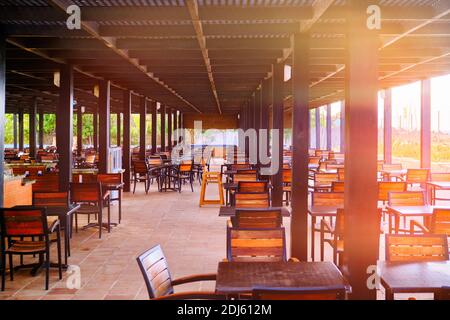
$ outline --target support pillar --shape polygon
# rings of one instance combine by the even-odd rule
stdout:
[[[141,160],[145,160],[146,154],[146,123],[147,105],[147,101],[145,97],[141,97],[140,102],[140,133],[139,146],[140,144],[139,152],[139,156]]]
[[[19,151],[24,151],[24,117],[23,110],[22,106],[19,110],[18,116],[19,128]]]
[[[152,154],[155,154],[157,151],[157,104],[155,101],[151,101],[150,103],[151,115],[152,120],[151,123],[151,127],[152,145]]]
[[[36,155],[36,132],[37,134],[36,128],[36,124],[37,104],[37,100],[35,97],[34,99],[31,106],[30,105],[29,120],[29,154],[31,158],[35,159]]]
[[[168,114],[167,112],[168,120],[167,124],[168,128],[168,132],[167,147],[167,151],[171,151],[172,149],[172,109],[170,108],[168,108]]]
[[[431,168],[431,79],[426,79],[421,82],[421,168]]]
[[[315,119],[316,129],[315,127],[316,133],[316,149],[320,150],[321,148],[321,133],[320,112],[320,108],[316,108],[315,111]]]
[[[123,157],[123,168],[125,171],[123,175],[124,187],[124,192],[130,192],[131,188],[131,129],[131,92],[128,90],[123,92],[123,147],[122,151]]]
[[[43,110],[40,110],[39,115],[39,140],[39,149],[43,149],[44,147],[44,114]]]
[[[326,108],[327,115],[326,116],[326,125],[327,143],[327,150],[332,150],[332,128],[331,109],[331,104],[328,104]]]
[[[160,107],[160,115],[161,123],[160,127],[161,131],[160,133],[161,137],[161,152],[165,152],[166,150],[166,107],[161,102]]]
[[[100,81],[99,90],[98,108],[99,114],[99,173],[110,173],[109,162],[110,136],[110,93],[111,95],[110,81],[102,80],[104,81]]]
[[[390,89],[385,90],[384,107],[384,133],[383,137],[384,141],[384,162],[390,164],[392,163],[392,90]]]
[[[82,142],[83,132],[83,115],[82,111],[81,106],[78,106],[77,109],[77,155],[80,156],[81,156],[83,146]]]

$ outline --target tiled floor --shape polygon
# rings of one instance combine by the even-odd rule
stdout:
[[[125,194],[122,223],[109,234],[105,232],[102,239],[98,239],[98,233],[96,229],[81,230],[72,237],[72,255],[69,259],[69,264],[80,267],[81,275],[81,289],[69,289],[68,284],[73,277],[66,272],[62,281],[58,280],[56,269],[51,271],[50,290],[44,291],[44,272],[35,277],[30,276],[29,270],[24,269],[16,272],[14,281],[7,280],[5,292],[0,292],[0,299],[148,299],[143,279],[136,262],[136,257],[145,250],[157,244],[161,245],[167,257],[173,278],[192,274],[216,272],[217,263],[225,257],[225,228],[226,218],[218,217],[218,206],[198,208],[200,183],[196,182],[194,194],[187,185],[181,193],[169,192],[160,194],[153,185],[148,195],[146,195],[141,184],[135,194]],[[214,290],[214,283],[204,282],[176,287],[180,290]],[[289,245],[289,219],[285,219],[284,223],[288,237],[287,242]],[[117,220],[117,205],[112,207],[113,220]],[[326,260],[331,260],[331,251],[326,253]],[[213,194],[216,189],[212,186],[208,193]],[[26,258],[26,262],[31,262],[33,258]],[[83,225],[84,220],[80,220],[78,224]],[[380,291],[379,298],[384,298]]]

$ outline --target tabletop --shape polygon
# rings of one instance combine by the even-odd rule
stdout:
[[[413,262],[409,263],[401,262],[394,262],[380,261],[378,264],[382,284],[386,289],[390,289],[394,292],[400,292],[400,291],[412,293],[413,292],[435,292],[444,286],[450,286],[450,261],[426,262]]]
[[[383,170],[379,171],[383,174],[392,175],[405,175],[407,174],[407,170],[405,169],[395,169],[393,170]]]
[[[221,206],[219,212],[219,216],[222,217],[234,217],[235,215],[236,207]],[[281,209],[281,213],[283,217],[290,217],[291,213],[289,209],[286,207],[270,207],[268,208],[263,208],[264,210],[275,209]],[[260,208],[241,208],[244,209],[262,209]]]
[[[348,286],[343,276],[336,266],[330,262],[219,262],[216,284],[216,292],[222,294],[251,293],[253,288],[258,287],[301,288],[312,290],[328,289],[345,292]]]
[[[450,188],[450,181],[430,181],[426,183],[428,184],[428,185],[444,189],[446,189]]]
[[[434,206],[427,205],[421,206],[391,206],[387,205],[387,210],[403,216],[424,216],[431,215],[433,212]]]

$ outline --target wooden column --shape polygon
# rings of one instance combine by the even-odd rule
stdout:
[[[121,143],[121,114],[119,111],[117,114],[117,125],[116,123],[117,130],[116,134],[117,133],[116,137],[117,145],[119,148],[122,144]]]
[[[316,108],[315,111],[315,119],[316,129],[315,127],[316,133],[316,149],[320,150],[321,148],[321,133],[320,128],[321,130],[320,115],[320,108]]]
[[[110,81],[100,81],[99,90],[98,108],[99,114],[99,173],[109,173],[109,162],[110,134],[110,96],[111,92],[110,87]]]
[[[5,115],[6,101],[6,37],[0,32],[0,119],[4,119]],[[4,199],[4,187],[3,189],[4,181],[4,139],[5,135],[4,130],[4,121],[0,121],[0,176],[0,207],[3,207]]]
[[[123,168],[125,171],[123,175],[124,183],[124,192],[130,192],[131,188],[131,129],[130,131],[131,123],[131,92],[128,90],[123,92],[123,153]]]
[[[384,133],[383,137],[384,141],[384,162],[390,164],[392,163],[392,90],[390,89],[385,90],[384,107]]]
[[[151,101],[150,104],[151,115],[152,119],[151,124],[152,147],[152,154],[155,154],[157,150],[157,104],[155,101]]]
[[[262,101],[261,95],[261,91],[262,90],[258,89],[255,92],[255,99],[254,120],[254,127],[256,131],[256,137],[257,149],[256,147],[257,155],[257,164],[260,165],[259,152],[260,146],[259,131],[261,127],[261,99]]]
[[[343,153],[345,152],[345,102],[343,101],[341,101],[341,105],[340,122],[340,152]]]
[[[283,187],[282,189],[283,175],[282,169],[283,159],[283,140],[284,125],[283,121],[284,115],[283,99],[284,85],[284,64],[282,63],[272,65],[273,83],[273,97],[272,120],[272,128],[279,131],[279,137],[278,141],[272,140],[272,144],[278,144],[279,151],[278,155],[272,152],[272,159],[278,156],[279,167],[277,173],[272,176],[272,184],[273,188],[272,193],[272,203],[274,207],[282,207]]]
[[[271,104],[272,81],[270,77],[269,78],[264,80],[263,79],[262,85],[261,92],[262,90],[261,117],[261,129],[265,129],[268,130],[269,128],[269,108]],[[271,140],[267,139],[267,151],[269,154],[270,150],[270,141]],[[268,134],[268,139],[270,136],[268,132]]]
[[[308,169],[309,156],[308,154],[309,144],[309,51],[309,34],[295,34],[294,39],[293,61],[292,76],[293,108],[292,138],[293,140],[292,175],[292,205],[291,232],[291,255],[303,261],[307,261],[308,257],[307,251],[308,245]]]
[[[39,115],[39,148],[42,149],[44,148],[44,114],[43,110],[40,110]]]
[[[167,147],[167,151],[171,151],[172,149],[172,109],[170,108],[168,108],[167,117],[168,115],[168,123],[167,121],[168,131]]]
[[[93,114],[93,146],[96,151],[98,150],[98,112],[96,109]]]
[[[179,121],[178,119],[179,127],[180,129],[184,129],[183,118],[183,116],[180,110],[179,117]]]
[[[83,146],[82,142],[83,132],[83,115],[81,106],[78,106],[77,109],[77,155],[80,156],[81,156]]]
[[[60,71],[59,101],[57,106],[56,115],[56,135],[57,151],[59,155],[58,167],[59,169],[59,185],[60,191],[64,192],[69,190],[69,184],[71,180],[72,172],[72,154],[73,132],[73,87],[74,83],[73,76],[73,67],[69,65],[64,65]]]
[[[139,146],[140,144],[139,152],[139,156],[141,160],[145,160],[146,152],[146,123],[147,105],[147,101],[145,97],[141,97],[140,102],[140,133]]]
[[[30,105],[29,120],[29,153],[31,158],[35,158],[36,156],[36,132],[37,134],[36,128],[36,124],[37,104],[37,100],[35,97],[34,99],[31,106]]]
[[[14,149],[17,149],[18,145],[18,137],[17,132],[18,126],[17,119],[18,121],[17,113],[14,113],[13,116],[13,141]]]
[[[352,288],[351,299],[376,299],[376,289],[369,289],[367,285],[368,273],[368,268],[376,265],[379,254],[380,223],[377,208],[378,191],[377,178],[377,142],[378,130],[377,126],[378,110],[378,55],[379,41],[376,31],[370,31],[366,25],[367,15],[366,11],[372,1],[364,0],[348,0],[346,5],[347,13],[347,39],[345,87],[346,101],[345,105],[346,127],[346,142],[345,161],[346,165],[344,201],[345,215],[344,231],[345,251],[343,262],[343,268]]]
[[[332,128],[331,109],[331,104],[328,104],[326,108],[327,115],[326,118],[326,125],[327,143],[327,150],[331,150],[332,148]]]
[[[19,151],[23,151],[24,149],[24,121],[23,108],[21,107],[20,106],[18,114],[19,130],[18,134],[19,136]]]
[[[161,152],[167,151],[166,150],[166,116],[165,118],[166,112],[166,107],[161,102],[160,107],[160,115],[161,123],[160,127],[161,131],[160,130],[161,140],[160,138],[161,144]]]
[[[174,130],[177,130],[178,128],[178,118],[177,111],[178,110],[174,109],[173,120],[174,122],[173,127],[174,125]],[[175,145],[179,144],[178,143],[178,141],[174,141]],[[172,139],[174,139],[173,137]]]
[[[421,81],[421,168],[431,168],[431,79],[427,79]]]

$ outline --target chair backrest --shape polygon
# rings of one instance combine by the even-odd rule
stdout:
[[[137,262],[144,278],[149,296],[150,299],[159,298],[173,293],[172,279],[171,276],[166,259],[160,245],[156,245],[156,246],[146,251],[137,257]]]
[[[287,169],[283,168],[282,176],[283,178],[283,183],[287,184],[291,184],[292,182],[292,169],[288,168]]]
[[[450,172],[446,172],[448,173],[431,173],[431,180],[434,181],[450,181]]]
[[[319,173],[315,173],[314,178],[315,182],[318,183],[327,183],[331,184],[332,182],[340,180],[337,173],[321,173],[317,172]]]
[[[70,183],[70,198],[72,203],[84,203],[88,202],[97,203],[101,203],[102,199],[102,195],[101,184],[99,181],[94,183]]]
[[[257,179],[257,174],[255,173],[238,173],[233,175],[233,181],[234,183],[238,183],[240,181],[256,181]]]
[[[342,181],[333,181],[332,184],[332,192],[344,192],[345,188],[344,182]]]
[[[180,173],[181,172],[191,172],[193,168],[193,166],[192,161],[186,161],[182,162],[179,166]]]
[[[59,178],[58,173],[46,173],[40,176],[34,176],[33,179],[36,182],[32,184],[32,189],[33,193],[36,192],[58,192],[59,190]]]
[[[319,163],[321,159],[321,157],[317,156],[310,156],[309,159],[309,164],[319,164]]]
[[[407,184],[404,182],[393,182],[391,181],[387,182],[383,181],[378,183],[378,200],[381,201],[388,201],[389,199],[388,197],[390,192],[405,192],[407,189]]]
[[[330,152],[331,151],[325,150],[315,150],[315,156],[323,157],[327,158]]]
[[[133,170],[135,174],[137,174],[144,175],[148,173],[148,166],[146,161],[144,160],[137,160],[133,161]]]
[[[238,181],[238,192],[245,193],[253,192],[254,193],[267,192],[268,190],[268,182],[266,181]]]
[[[342,239],[344,235],[344,230],[345,222],[344,215],[344,209],[340,208],[341,209],[337,209],[335,225],[335,239]]]
[[[402,164],[388,164],[384,163],[382,166],[382,170],[402,170],[403,168]]]
[[[425,205],[426,201],[425,200],[425,193],[422,191],[408,191],[406,192],[389,192],[388,195],[388,204],[391,206],[420,206]]]
[[[407,172],[406,177],[406,181],[409,183],[426,183],[430,178],[430,170],[428,169],[408,169]]]
[[[309,290],[304,288],[283,288],[257,288],[253,289],[252,294],[252,300],[337,300],[344,299],[344,293],[331,288],[331,289],[326,288],[314,289]]]
[[[236,208],[268,208],[270,205],[270,201],[269,194],[268,192],[254,193],[255,192],[249,193],[244,193],[238,192],[236,193],[235,194],[235,204]]]
[[[278,228],[282,226],[282,220],[281,209],[236,209],[236,214],[233,220],[233,227],[238,228],[260,228],[258,229],[267,228]]]
[[[227,259],[231,262],[253,262],[257,261],[278,262],[282,262],[286,261],[286,251],[285,228],[260,229],[227,228]]]
[[[339,207],[344,205],[344,193],[342,192],[313,192],[312,195],[312,205],[315,206],[335,206]]]
[[[97,182],[97,173],[73,173],[72,176],[72,182],[86,183],[90,183]]]
[[[98,174],[97,176],[97,180],[98,182],[107,183],[122,183],[123,181],[123,175],[120,173],[109,173],[105,174]]]
[[[445,234],[450,237],[450,208],[434,208],[433,213],[431,224],[431,232],[435,234]]]
[[[35,192],[37,193],[33,193],[33,206],[56,207],[64,207],[68,206],[69,202],[68,192]]]
[[[148,158],[148,165],[152,167],[158,166],[162,165],[162,161],[160,157],[156,158],[152,158],[152,156],[149,160]]]
[[[449,260],[447,235],[438,235],[434,234],[426,235],[399,235],[387,234],[385,247],[386,253],[386,261],[414,262],[421,261],[444,261]]]
[[[0,220],[2,237],[11,237],[34,236],[43,236],[47,238],[48,232],[46,213],[45,208],[39,208],[28,206],[26,207],[4,209],[6,208],[0,209]]]

